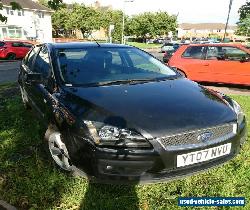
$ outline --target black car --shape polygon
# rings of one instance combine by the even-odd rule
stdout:
[[[35,46],[29,53],[22,62],[18,80],[20,86],[23,102],[27,108],[31,108],[46,126],[45,143],[50,155],[59,167],[67,171],[76,171],[94,181],[119,183],[134,182],[157,182],[172,179],[191,174],[223,163],[233,158],[239,151],[246,138],[246,119],[238,103],[223,94],[207,89],[183,77],[177,72],[145,52],[131,46],[93,43],[54,43]]]

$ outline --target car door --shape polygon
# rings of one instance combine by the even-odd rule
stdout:
[[[12,46],[12,50],[14,54],[15,52],[16,58],[23,58],[25,55],[26,54],[22,43],[20,42],[13,42],[11,46]]]
[[[32,67],[32,72],[41,74],[43,79],[43,82],[39,84],[35,83],[25,83],[25,88],[28,94],[29,94],[29,98],[32,104],[32,106],[35,110],[37,114],[42,120],[45,124],[49,122],[48,121],[50,117],[48,114],[51,110],[51,93],[53,90],[51,80],[53,80],[52,75],[52,67],[48,50],[46,46],[42,46],[39,50],[37,54],[34,59]]]
[[[184,71],[189,79],[197,81],[209,81],[210,77],[211,70],[210,67],[205,59],[206,47],[207,46],[188,46],[182,55],[180,60],[179,61],[180,70]]]
[[[249,61],[250,56],[247,51],[246,51],[235,46],[209,46],[207,50],[207,52],[206,59],[211,67],[211,80],[212,82],[216,82],[234,84],[239,84],[250,85],[250,59]]]
[[[20,64],[20,69],[18,77],[18,82],[20,86],[21,87],[25,97],[26,98],[31,102],[32,102],[32,98],[30,93],[26,91],[30,88],[29,87],[31,84],[26,81],[27,75],[28,73],[32,72],[33,68],[34,59],[38,52],[40,48],[41,47],[36,46],[37,47],[33,47],[31,50],[22,61],[21,66]]]

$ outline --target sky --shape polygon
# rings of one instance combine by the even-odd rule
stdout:
[[[125,13],[128,15],[132,15],[140,13],[147,11],[153,12],[158,11],[166,11],[171,14],[178,14],[178,23],[203,23],[207,22],[220,23],[225,23],[226,21],[228,10],[229,0],[152,0],[154,1],[146,0],[134,0],[134,2],[129,2],[125,3]],[[240,6],[246,3],[246,0],[233,0],[232,8],[230,16],[229,23],[232,25],[236,24],[239,18],[239,16],[237,12]],[[124,4],[124,0],[99,0],[102,6],[111,5],[115,9],[122,9]],[[94,3],[97,0],[64,0],[65,3],[73,3],[71,2],[83,3],[87,5]]]

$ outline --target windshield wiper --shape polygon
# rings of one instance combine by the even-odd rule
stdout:
[[[98,82],[94,83],[90,83],[79,85],[73,85],[73,86],[90,87],[104,86],[115,85],[128,84],[130,85],[142,83],[163,81],[165,80],[172,79],[174,78],[170,77],[158,77],[160,78],[155,78],[139,79],[132,79],[122,80],[106,81]]]
[[[99,86],[112,85],[127,84],[133,85],[134,84],[145,83],[149,82],[158,81],[158,78],[149,78],[145,79],[136,79],[120,80],[111,81],[103,82],[99,82],[98,84]],[[162,78],[161,79],[162,81]]]

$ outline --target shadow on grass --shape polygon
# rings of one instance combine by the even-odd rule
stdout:
[[[139,202],[135,188],[135,186],[131,185],[116,185],[96,184],[90,183],[85,194],[84,198],[81,203],[80,209],[83,210],[87,210],[112,209],[117,210],[115,209],[124,210],[139,210]]]
[[[58,172],[50,163],[46,158],[41,145],[44,133],[44,130],[35,119],[32,113],[25,111],[18,95],[18,88],[6,85],[7,86],[1,86],[0,97],[0,170],[0,198],[5,200],[18,207],[18,209],[23,209],[38,208],[41,204],[45,210],[57,205],[60,200],[60,195],[64,192],[67,181],[67,176]]]
[[[61,172],[54,166],[45,153],[42,145],[42,141],[45,130],[30,111],[26,111],[23,106],[19,94],[19,90],[16,85],[6,84],[8,85],[0,85],[0,178],[0,199],[5,200],[19,209],[44,209],[42,210],[52,209],[138,209],[138,199],[133,186],[117,186],[93,184],[88,184],[86,180],[81,178],[76,178]]]

